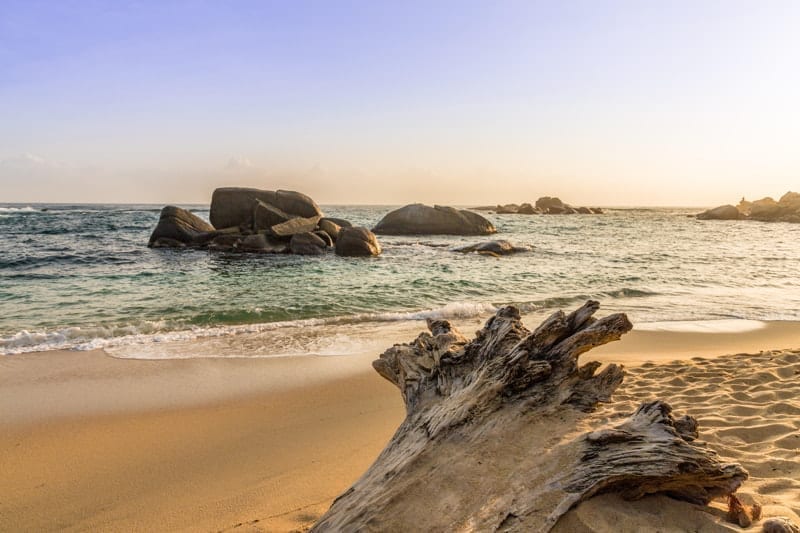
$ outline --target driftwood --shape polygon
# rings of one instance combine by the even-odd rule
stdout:
[[[697,422],[691,417],[674,418],[668,405],[660,400],[644,404],[623,423],[590,431],[590,413],[600,401],[607,401],[623,379],[623,367],[612,364],[600,371],[597,361],[578,366],[578,356],[595,347],[618,339],[633,327],[623,313],[594,319],[599,304],[591,300],[569,315],[557,311],[532,332],[523,327],[516,307],[501,308],[469,342],[445,320],[428,320],[429,333],[425,332],[410,344],[394,345],[372,363],[377,372],[400,388],[408,415],[375,463],[350,489],[337,498],[311,531],[547,531],[575,504],[601,492],[618,491],[630,499],[657,492],[704,505],[713,497],[732,494],[748,475],[739,464],[723,464],[715,453],[697,440]]]

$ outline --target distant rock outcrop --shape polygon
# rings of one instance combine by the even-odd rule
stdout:
[[[384,216],[378,224],[372,229],[375,234],[396,235],[433,235],[438,234],[461,235],[487,235],[497,232],[491,222],[476,213],[444,206],[429,206],[421,204],[411,204],[391,212]]]
[[[220,251],[260,253],[291,253],[305,255],[319,255],[333,250],[334,244],[345,230],[354,230],[349,222],[343,219],[323,218],[321,210],[311,198],[301,193],[292,191],[272,191],[244,188],[219,188],[214,191],[210,212],[211,225],[185,209],[169,205],[163,209],[159,221],[150,238],[148,246],[181,248],[188,247]],[[336,248],[338,255],[378,255],[382,251],[374,235],[361,227],[365,233],[360,244],[356,236],[363,235],[356,230],[346,242]]]
[[[562,202],[560,198],[556,197],[549,197],[545,196],[540,198],[536,200],[535,206],[544,212],[549,213],[553,213],[557,214],[564,211],[567,206]]]
[[[545,196],[540,198],[536,201],[534,206],[529,203],[515,204],[509,204],[493,206],[481,206],[473,209],[480,211],[493,211],[497,214],[523,214],[527,215],[542,214],[603,214],[603,210],[599,208],[579,207],[576,208],[562,202],[562,200],[556,197],[549,197]]]
[[[727,205],[715,208],[696,215],[697,220],[735,220],[739,219],[769,222],[781,222],[800,223],[800,193],[788,192],[777,201],[770,197],[766,197],[752,202],[743,198],[737,206]]]

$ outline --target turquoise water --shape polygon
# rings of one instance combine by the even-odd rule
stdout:
[[[487,215],[499,229],[497,237],[535,248],[529,253],[500,258],[454,253],[453,248],[487,239],[479,237],[379,237],[385,252],[377,259],[240,254],[184,250],[147,249],[146,244],[162,206],[138,205],[3,205],[0,210],[0,354],[10,354],[54,348],[86,348],[134,343],[142,344],[201,337],[228,338],[248,332],[285,328],[292,332],[332,324],[341,327],[358,323],[420,320],[428,316],[482,317],[501,304],[514,303],[531,312],[573,306],[589,297],[599,299],[606,311],[626,311],[635,322],[737,318],[761,320],[800,320],[800,225],[747,222],[701,222],[685,216],[698,209],[612,209],[602,216],[553,216]],[[392,207],[388,206],[322,206],[326,214],[371,227]],[[185,206],[207,220],[208,206]]]

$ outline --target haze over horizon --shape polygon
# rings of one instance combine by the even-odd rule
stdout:
[[[0,202],[208,203],[214,188],[234,185],[301,190],[323,204],[402,204],[416,201],[459,205],[530,202],[543,195],[557,196],[574,205],[709,206],[800,190],[800,37],[800,3],[791,1],[614,2],[405,2],[390,6],[372,2],[118,2],[39,2],[10,0],[0,5]]]

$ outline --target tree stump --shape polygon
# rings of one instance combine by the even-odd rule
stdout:
[[[399,388],[408,412],[405,420],[372,466],[351,488],[337,498],[311,531],[547,531],[575,504],[601,492],[618,491],[630,499],[658,492],[702,505],[712,498],[732,494],[749,475],[739,464],[722,464],[716,453],[697,440],[697,423],[690,415],[675,419],[668,404],[659,400],[643,404],[626,420],[612,427],[591,428],[590,412],[623,382],[624,367],[612,363],[597,373],[601,363],[578,364],[579,356],[592,348],[618,339],[633,327],[624,313],[594,319],[600,303],[590,301],[568,315],[559,310],[531,332],[522,325],[517,307],[502,307],[469,342],[445,320],[428,320],[428,329],[409,344],[396,344],[372,363],[377,372]]]

